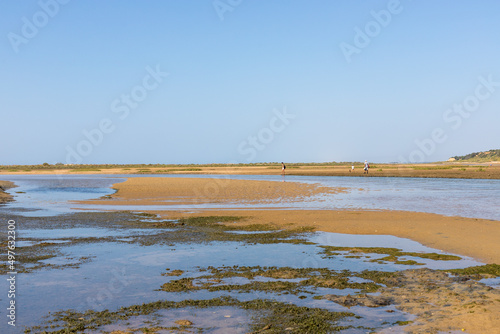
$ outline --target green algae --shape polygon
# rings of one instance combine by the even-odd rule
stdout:
[[[197,308],[213,308],[227,306],[249,311],[254,315],[250,324],[250,328],[252,332],[262,331],[265,327],[265,333],[281,333],[285,332],[292,333],[332,333],[348,328],[344,326],[338,326],[337,322],[343,318],[355,316],[349,312],[334,312],[323,309],[298,306],[273,300],[259,299],[243,302],[227,296],[217,298],[206,300],[185,300],[178,302],[165,300],[139,305],[135,305],[124,307],[114,312],[108,310],[100,311],[89,310],[85,312],[77,312],[73,310],[68,310],[52,313],[45,325],[33,327],[26,329],[25,333],[50,333],[54,334],[71,333],[97,330],[102,326],[116,323],[120,321],[127,320],[135,316],[154,314],[157,310],[170,309]],[[155,326],[148,329],[153,330]]]
[[[408,256],[420,257],[421,258],[430,259],[438,261],[450,261],[461,260],[462,258],[458,256],[446,254],[430,253],[406,253],[411,255]]]
[[[388,280],[389,280],[393,278],[399,274],[397,272],[377,271],[369,270],[365,270],[360,273],[357,273],[356,276],[360,278],[371,280],[376,283],[382,284],[386,284]]]
[[[185,272],[182,270],[171,270],[167,268],[167,272],[162,275],[167,276],[180,276]]]
[[[386,284],[395,273],[372,271],[357,273],[346,271],[337,272],[323,268],[258,267],[237,267],[208,267],[199,271],[206,271],[207,275],[190,278],[169,277],[169,282],[172,292],[185,292],[199,290],[249,292],[253,291],[274,292],[280,294],[292,293],[298,295],[305,293],[314,294],[317,287],[340,289],[348,288],[358,289],[362,292],[375,292],[382,284]],[[232,225],[233,222],[240,222],[244,217],[202,217],[183,219],[175,222],[163,220],[152,214],[134,214],[125,212],[115,218],[114,213],[109,216],[91,213],[84,214],[80,217],[99,217],[96,227],[109,226],[116,228],[141,228],[159,230],[156,234],[135,236],[131,243],[138,243],[142,245],[167,243],[171,244],[182,243],[201,243],[217,241],[231,241],[247,243],[289,243],[314,244],[300,238],[308,233],[310,229],[280,230],[272,225]],[[280,318],[270,310],[265,308],[251,327],[256,331],[266,328],[265,333],[280,333],[289,328],[295,328],[290,332],[305,333],[322,333],[323,329],[299,317],[295,317],[293,321],[283,320],[283,327],[279,322]],[[377,261],[406,262],[398,257],[410,256],[440,260],[453,260],[461,258],[433,253],[411,253],[392,248],[330,247],[322,253],[332,256],[341,252],[352,254],[386,254],[386,258],[377,259]],[[60,248],[78,243],[109,242],[125,242],[112,237],[102,238],[73,238],[68,244],[40,243],[40,249]],[[282,281],[271,281],[267,282],[255,281],[243,284],[225,284],[224,279],[232,277],[240,277],[252,280],[259,276]],[[189,273],[179,270],[167,270],[164,276],[182,276]],[[499,272],[497,267],[488,267],[477,270],[482,274]],[[349,277],[358,277],[367,279],[373,282],[359,283],[350,282]],[[74,323],[76,328],[95,329],[93,324]],[[60,333],[72,332],[65,325]],[[265,232],[263,233],[233,233],[237,231],[254,232]],[[126,315],[122,314],[116,319],[125,319]],[[300,280],[296,282],[283,281],[291,279]],[[103,313],[104,318],[114,312]],[[271,314],[273,321],[266,320]],[[212,305],[201,302],[197,305]],[[240,304],[231,306],[244,308]],[[299,299],[308,297],[300,295]],[[320,313],[327,310],[318,309]],[[74,224],[68,228],[79,226]],[[154,331],[155,328],[144,329]],[[330,246],[320,246],[324,249]],[[44,261],[41,257],[38,261]],[[298,324],[292,322],[297,320]]]
[[[254,291],[299,294],[304,293],[314,294],[316,288],[346,289],[356,289],[362,292],[375,292],[381,287],[382,277],[390,277],[390,274],[375,274],[367,271],[360,273],[344,270],[339,272],[325,268],[302,268],[280,267],[262,267],[258,266],[248,267],[235,266],[231,267],[224,266],[218,268],[210,267],[198,271],[203,272],[209,272],[209,274],[200,276],[183,278],[170,280],[161,286],[161,290],[168,292],[187,292],[200,290],[215,291],[230,291],[249,292]],[[223,280],[236,277],[249,279],[250,282],[242,284],[228,284]],[[351,282],[350,277],[359,277],[370,280],[373,275],[378,282]],[[257,277],[270,279],[267,281],[255,281]]]
[[[51,259],[61,255],[55,243],[42,243],[29,247],[16,247],[17,256],[15,258],[15,264],[16,272],[21,273],[28,273],[39,269],[51,267],[59,267],[60,265],[56,266],[43,262],[42,261]],[[6,266],[0,266],[0,274],[7,274],[9,267],[5,265]],[[1,256],[0,258],[6,258],[6,254]],[[6,261],[1,262],[6,263]]]
[[[460,269],[444,270],[444,271],[459,275],[475,276],[475,278],[480,279],[484,277],[496,277],[500,276],[500,265],[496,264],[486,264],[488,265],[477,266]]]
[[[394,262],[395,264],[412,265],[425,265],[414,260],[401,260],[400,257],[408,257],[408,256],[439,261],[447,261],[460,260],[462,257],[446,254],[410,252],[405,252],[400,249],[395,248],[377,247],[350,247],[328,246],[319,246],[323,249],[322,254],[326,257],[332,257],[336,255],[343,255],[343,253],[351,254],[385,254],[385,257],[370,260],[370,262],[384,263],[385,262]],[[360,255],[353,255],[358,256]]]
[[[263,300],[256,300],[244,303],[243,308],[247,309],[260,310],[262,314],[251,326],[255,332],[265,329],[265,333],[282,333],[286,332],[293,333],[316,334],[337,332],[349,328],[346,326],[339,326],[335,323],[345,317],[351,317],[355,315],[347,312],[333,312],[319,308],[313,308],[296,306],[291,304],[279,303],[273,301]]]
[[[202,288],[199,286],[195,286],[193,282],[195,278],[180,278],[182,279],[173,280],[169,282],[162,285],[162,289],[163,291],[172,292],[185,292],[197,290],[199,290]]]
[[[258,224],[240,225],[232,226],[227,224],[241,221],[245,217],[225,216],[207,216],[203,217],[194,217],[179,219],[177,227],[182,226],[186,233],[196,234],[196,238],[197,242],[226,241],[241,242],[253,244],[287,243],[304,244],[314,244],[301,237],[313,231],[311,227],[301,227],[293,229],[281,230],[270,224]],[[233,233],[238,231],[249,232],[260,232],[258,233]]]
[[[122,225],[138,228],[155,229],[159,232],[155,234],[137,236],[134,240],[129,242],[138,243],[144,246],[162,244],[172,245],[178,243],[199,243],[222,242],[239,242],[251,244],[291,243],[296,244],[314,244],[304,237],[314,231],[308,227],[302,227],[291,229],[281,230],[270,224],[244,224],[232,225],[230,224],[242,221],[246,217],[229,216],[211,216],[183,218],[175,221],[161,219],[154,215],[150,215],[136,214],[137,218],[121,223]]]
[[[42,269],[63,269],[67,267],[77,267],[79,264],[55,265],[42,262],[55,257],[64,255],[64,249],[78,244],[100,243],[105,242],[134,243],[144,246],[163,244],[171,246],[181,243],[239,242],[249,244],[271,244],[275,243],[314,244],[308,241],[305,237],[312,232],[311,228],[301,228],[281,230],[270,224],[231,225],[231,223],[242,221],[244,217],[218,216],[198,217],[186,218],[176,221],[160,219],[157,215],[148,213],[135,213],[127,211],[96,213],[95,212],[76,213],[54,217],[22,217],[24,229],[38,229],[43,226],[43,230],[52,229],[67,229],[83,227],[98,228],[109,228],[121,230],[126,230],[132,228],[151,230],[156,232],[146,234],[138,232],[138,234],[130,234],[127,238],[106,236],[102,237],[73,237],[65,238],[68,242],[60,243],[43,242],[28,246],[16,247],[22,252],[22,256],[15,258],[18,262],[17,268],[18,272],[27,273]],[[7,272],[7,265],[0,265],[0,274]],[[40,241],[35,238],[22,238],[21,241]],[[82,264],[91,260],[87,258],[78,263]],[[0,260],[4,259],[5,255],[1,255]]]

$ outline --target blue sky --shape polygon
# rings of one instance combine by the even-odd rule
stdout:
[[[42,0],[38,1],[11,1],[0,1],[0,104],[3,138],[0,150],[0,164],[71,163],[205,163],[286,161],[291,162],[357,161],[389,162],[402,161],[414,162],[445,160],[451,156],[500,147],[500,20],[500,3],[496,1],[310,1],[249,1],[245,0],[155,1]]]

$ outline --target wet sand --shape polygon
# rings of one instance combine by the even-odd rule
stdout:
[[[412,239],[424,245],[460,255],[469,256],[486,263],[500,263],[500,226],[498,221],[482,219],[443,216],[435,214],[400,211],[375,211],[359,210],[355,211],[341,210],[337,211],[325,210],[289,210],[281,209],[257,209],[243,210],[225,209],[192,211],[169,211],[157,212],[166,217],[173,217],[214,215],[245,216],[247,223],[271,223],[287,227],[312,226],[319,231],[352,234],[369,234],[390,235]],[[82,202],[87,204],[138,205],[214,203],[245,203],[256,205],[287,201],[304,201],[310,196],[322,193],[334,193],[344,190],[340,188],[332,188],[309,184],[271,181],[261,181],[195,178],[145,178],[131,178],[124,182],[112,186],[118,191],[108,199]]]
[[[318,231],[352,234],[389,235],[411,239],[433,248],[460,255],[471,257],[486,263],[500,263],[500,221],[443,216],[435,214],[397,211],[369,211],[365,210],[351,211],[270,209],[237,210],[204,210],[151,212],[166,218],[177,218],[193,216],[245,216],[241,222],[230,224],[273,224],[280,227],[291,228],[302,226],[311,226]],[[470,281],[455,281],[444,273],[425,270],[403,272],[404,278],[400,278],[393,287],[387,287],[381,291],[381,296],[395,303],[399,309],[418,316],[404,331],[428,333],[451,331],[463,331],[469,333],[500,333],[500,320],[498,316],[500,309],[499,291]],[[190,203],[194,201],[210,203],[242,202],[256,204],[284,200],[304,200],[311,195],[323,192],[337,192],[343,190],[307,184],[262,181],[223,180],[224,184],[215,185],[220,181],[213,179],[165,178],[135,178],[114,186],[119,191],[111,197],[112,204],[155,204],[159,202]],[[110,199],[92,203],[110,204]],[[350,298],[363,298],[361,294]]]
[[[165,218],[178,218],[190,216],[239,216],[246,217],[240,222],[230,224],[273,224],[280,227],[293,228],[300,226],[310,226],[319,231],[353,234],[374,234],[391,235],[412,239],[430,247],[460,255],[469,256],[487,263],[500,263],[500,230],[498,221],[444,216],[433,214],[397,211],[297,210],[279,208],[259,209],[259,204],[266,204],[303,201],[315,195],[340,192],[344,189],[311,184],[271,181],[229,180],[225,179],[137,177],[114,185],[117,192],[106,199],[83,202],[92,204],[117,205],[139,205],[211,203],[246,203],[258,208],[241,210],[229,209],[171,210],[155,212]],[[382,290],[379,296],[387,299],[399,309],[418,316],[414,322],[400,330],[407,332],[433,333],[463,330],[467,333],[499,333],[500,291],[465,278],[457,280],[443,272],[425,269],[404,271]],[[358,302],[365,305],[374,298],[363,294],[344,297],[346,303]],[[337,302],[338,297],[325,295],[324,298]]]
[[[212,203],[242,203],[254,205],[264,204],[302,201],[311,196],[328,193],[337,193],[345,190],[341,188],[324,187],[318,184],[311,184],[292,182],[238,180],[207,178],[172,178],[150,177],[128,178],[125,182],[113,185],[117,192],[109,197],[114,201],[105,200],[89,201],[82,202],[88,204],[141,205],[168,204],[177,205]]]
[[[164,212],[154,212],[166,218],[173,218],[191,216],[243,216],[248,218],[240,224],[274,224],[281,227],[313,226],[317,231],[351,234],[378,235],[391,235],[416,241],[426,246],[456,254],[471,257],[484,263],[500,263],[500,222],[491,220],[444,216],[435,214],[400,211],[359,211],[303,210],[291,210],[272,209],[268,210],[207,210],[196,212],[180,212],[176,211]]]
[[[413,322],[399,331],[389,333],[455,333],[459,332],[483,334],[500,334],[500,299],[500,291],[470,280],[457,280],[444,272],[430,270],[425,268],[404,271],[392,281],[386,282],[387,286],[379,290],[376,296],[363,294],[344,296],[325,296],[326,299],[332,300],[346,306],[365,305],[381,300],[390,301],[396,304],[398,309],[418,316]]]

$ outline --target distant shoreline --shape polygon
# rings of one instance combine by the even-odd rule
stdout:
[[[481,163],[457,162],[419,164],[371,164],[368,175],[364,174],[362,164],[354,162],[354,171],[351,163],[334,163],[302,164],[294,163],[286,164],[287,166],[285,175],[318,176],[398,177],[437,178],[490,179],[500,179],[500,162]],[[190,174],[194,175],[199,174],[255,175],[281,175],[281,164],[271,163],[263,164],[239,165],[226,165],[222,164],[202,165],[76,165],[66,166],[46,165],[24,166],[0,166],[0,175],[33,174],[136,174],[142,175],[153,174],[161,175]]]

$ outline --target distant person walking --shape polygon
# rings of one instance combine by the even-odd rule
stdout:
[[[352,168],[348,171],[350,172],[354,172],[354,163],[351,167]]]
[[[282,163],[282,175],[285,175],[286,166],[282,161],[281,165]]]
[[[368,160],[365,160],[364,167],[364,174],[366,173],[367,175],[369,171],[369,167],[370,167],[367,161]]]

